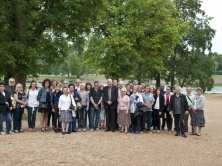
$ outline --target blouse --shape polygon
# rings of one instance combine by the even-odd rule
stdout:
[[[205,102],[206,101],[204,96],[202,95],[198,97],[196,97],[198,96],[194,97],[193,104],[193,108],[199,110],[204,110],[204,106]]]
[[[129,101],[130,103],[129,96],[125,95],[124,97],[119,97],[118,102],[118,109],[121,110],[128,110],[129,109],[128,105]]]
[[[39,103],[37,99],[38,94],[38,90],[36,88],[35,90],[29,89],[26,94],[27,94],[28,103],[28,107],[38,107]]]
[[[63,95],[60,96],[58,107],[61,109],[59,110],[68,110],[70,108],[71,102],[72,101],[73,106],[76,107],[76,105],[74,99],[72,95],[68,94],[68,96],[67,96],[63,94]]]

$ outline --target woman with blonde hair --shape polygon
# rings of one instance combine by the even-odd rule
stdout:
[[[26,107],[27,103],[27,97],[23,90],[23,85],[20,83],[19,82],[16,86],[16,88],[13,96],[16,102],[15,110],[13,116],[13,125],[14,131],[15,133],[22,132],[23,132],[22,129],[22,116],[24,112],[24,108]]]

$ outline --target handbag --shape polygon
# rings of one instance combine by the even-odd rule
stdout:
[[[39,107],[40,109],[42,108],[46,109],[44,108],[47,108],[47,103],[39,103]]]
[[[76,117],[76,114],[74,108],[75,110],[75,108],[72,102],[71,95],[70,96],[71,103],[69,109],[69,110],[72,114],[72,117]]]
[[[77,102],[77,109],[81,109],[82,107],[83,106],[79,103],[81,102]]]
[[[12,104],[13,109],[15,109],[16,105],[16,102],[13,96],[11,96]]]

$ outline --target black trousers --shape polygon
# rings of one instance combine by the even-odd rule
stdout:
[[[33,107],[35,108],[31,107],[29,107],[27,108],[28,114],[28,127],[34,129],[35,127],[36,117],[36,113],[38,109],[38,107]]]
[[[50,121],[52,116],[52,124],[53,126],[54,118],[54,112],[49,112],[48,117],[48,121],[47,125],[49,128],[50,125]]]
[[[160,118],[159,114],[160,110],[158,109],[153,109],[153,127],[155,131],[157,127],[157,130],[160,130]]]
[[[116,129],[117,119],[116,120],[117,116],[117,112],[116,109],[109,109],[109,108],[105,110],[106,116],[106,126],[109,131],[111,129],[114,130]]]
[[[166,118],[168,131],[171,131],[172,129],[173,119],[171,115],[170,116],[169,112],[166,113]]]
[[[135,119],[136,123],[136,131],[140,131],[141,125],[141,115],[137,115],[135,118],[137,119]]]
[[[183,136],[185,134],[184,131],[184,114],[174,114],[175,125],[176,127],[176,132],[180,134],[180,132]]]
[[[53,113],[54,117],[53,115],[54,118],[53,119],[53,125],[55,129],[61,129],[61,122],[59,120],[59,108],[55,108],[55,112]]]
[[[131,126],[130,124],[131,131],[135,131],[136,129],[136,118],[134,117],[134,113],[131,113]]]

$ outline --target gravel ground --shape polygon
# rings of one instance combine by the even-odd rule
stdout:
[[[23,122],[23,128],[26,132],[13,135],[8,135],[0,136],[0,166],[4,166],[31,165],[35,166],[68,165],[121,165],[119,166],[134,165],[140,166],[149,165],[159,165],[163,166],[177,165],[175,166],[185,165],[194,166],[199,165],[203,166],[207,165],[214,166],[222,166],[222,128],[222,114],[221,107],[222,95],[206,95],[207,102],[205,109],[206,127],[203,129],[201,137],[191,136],[189,131],[187,134],[188,138],[176,137],[173,135],[176,133],[168,134],[162,131],[161,134],[150,134],[146,133],[138,135],[128,134],[122,134],[118,132],[112,133],[106,133],[102,131],[98,132],[81,132],[63,136],[61,133],[55,134],[53,131],[45,133],[40,132],[40,128],[39,127],[35,133],[28,132],[26,119]],[[39,120],[37,120],[37,126],[39,126]]]

